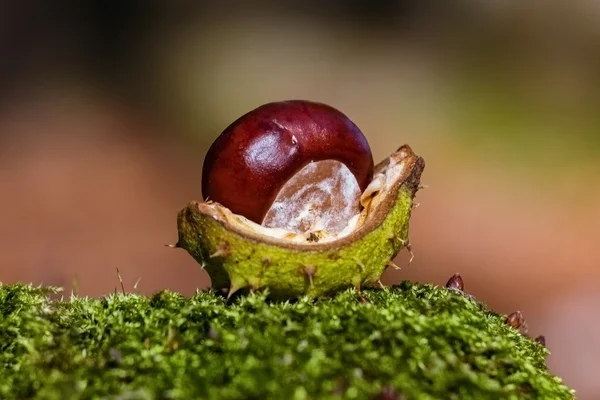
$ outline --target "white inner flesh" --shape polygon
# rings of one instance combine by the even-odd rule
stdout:
[[[317,233],[322,231],[334,234],[343,230],[351,219],[360,213],[360,201],[361,193],[358,183],[352,173],[343,163],[333,160],[326,160],[310,163],[299,171],[282,187],[263,220],[262,225],[269,228],[279,228],[301,234]]]

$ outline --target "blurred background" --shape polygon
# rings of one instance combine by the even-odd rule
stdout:
[[[209,145],[227,125],[246,112],[268,101],[303,98],[327,103],[346,113],[366,134],[377,162],[403,143],[409,143],[428,163],[421,181],[430,187],[419,192],[411,226],[411,239],[416,257],[410,266],[405,251],[396,260],[403,270],[386,272],[386,284],[406,279],[442,285],[457,271],[465,278],[466,290],[501,313],[522,310],[532,336],[547,335],[550,368],[578,391],[578,399],[600,399],[600,289],[600,227],[600,3],[591,0],[553,1],[478,1],[446,2],[337,0],[271,1],[53,1],[0,2],[0,281],[56,284],[84,295],[101,296],[120,286],[115,268],[120,268],[126,289],[148,293],[165,288],[190,294],[209,285],[209,279],[187,253],[162,246],[176,241],[176,212],[190,200],[201,199],[200,184],[203,157]]]

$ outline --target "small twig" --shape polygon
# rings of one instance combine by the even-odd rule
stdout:
[[[118,267],[116,267],[117,273],[120,283],[123,295],[124,294],[125,294],[124,284]]]
[[[79,292],[79,281],[77,277],[74,277],[72,283],[72,296],[77,296]]]
[[[409,263],[408,261],[408,265],[409,267],[412,263],[415,257],[415,255],[412,249],[412,246],[410,242],[411,241],[407,241],[406,246],[405,246],[408,252],[409,252],[410,258]]]

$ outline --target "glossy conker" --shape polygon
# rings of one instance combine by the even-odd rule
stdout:
[[[204,199],[217,202],[239,215],[261,224],[282,187],[296,174],[310,163],[328,160],[336,161],[346,166],[355,179],[360,191],[364,191],[373,177],[373,158],[368,142],[358,127],[343,113],[326,104],[303,100],[290,100],[265,104],[247,113],[235,121],[224,130],[211,146],[205,158],[202,176],[202,191]],[[337,192],[330,195],[337,196]]]

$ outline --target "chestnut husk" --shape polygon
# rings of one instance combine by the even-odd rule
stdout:
[[[255,290],[267,288],[270,297],[288,299],[303,296],[318,297],[352,286],[358,289],[362,286],[378,282],[382,274],[401,250],[408,245],[409,223],[416,193],[419,189],[421,175],[425,166],[424,159],[416,155],[409,145],[403,145],[398,150],[378,164],[375,168],[374,180],[384,178],[385,183],[376,191],[363,200],[363,210],[356,228],[344,236],[326,240],[313,240],[299,241],[265,234],[265,228],[233,213],[218,203],[207,201],[193,201],[179,211],[177,217],[178,241],[173,247],[185,249],[209,274],[213,289],[228,289],[229,296],[243,288]]]

